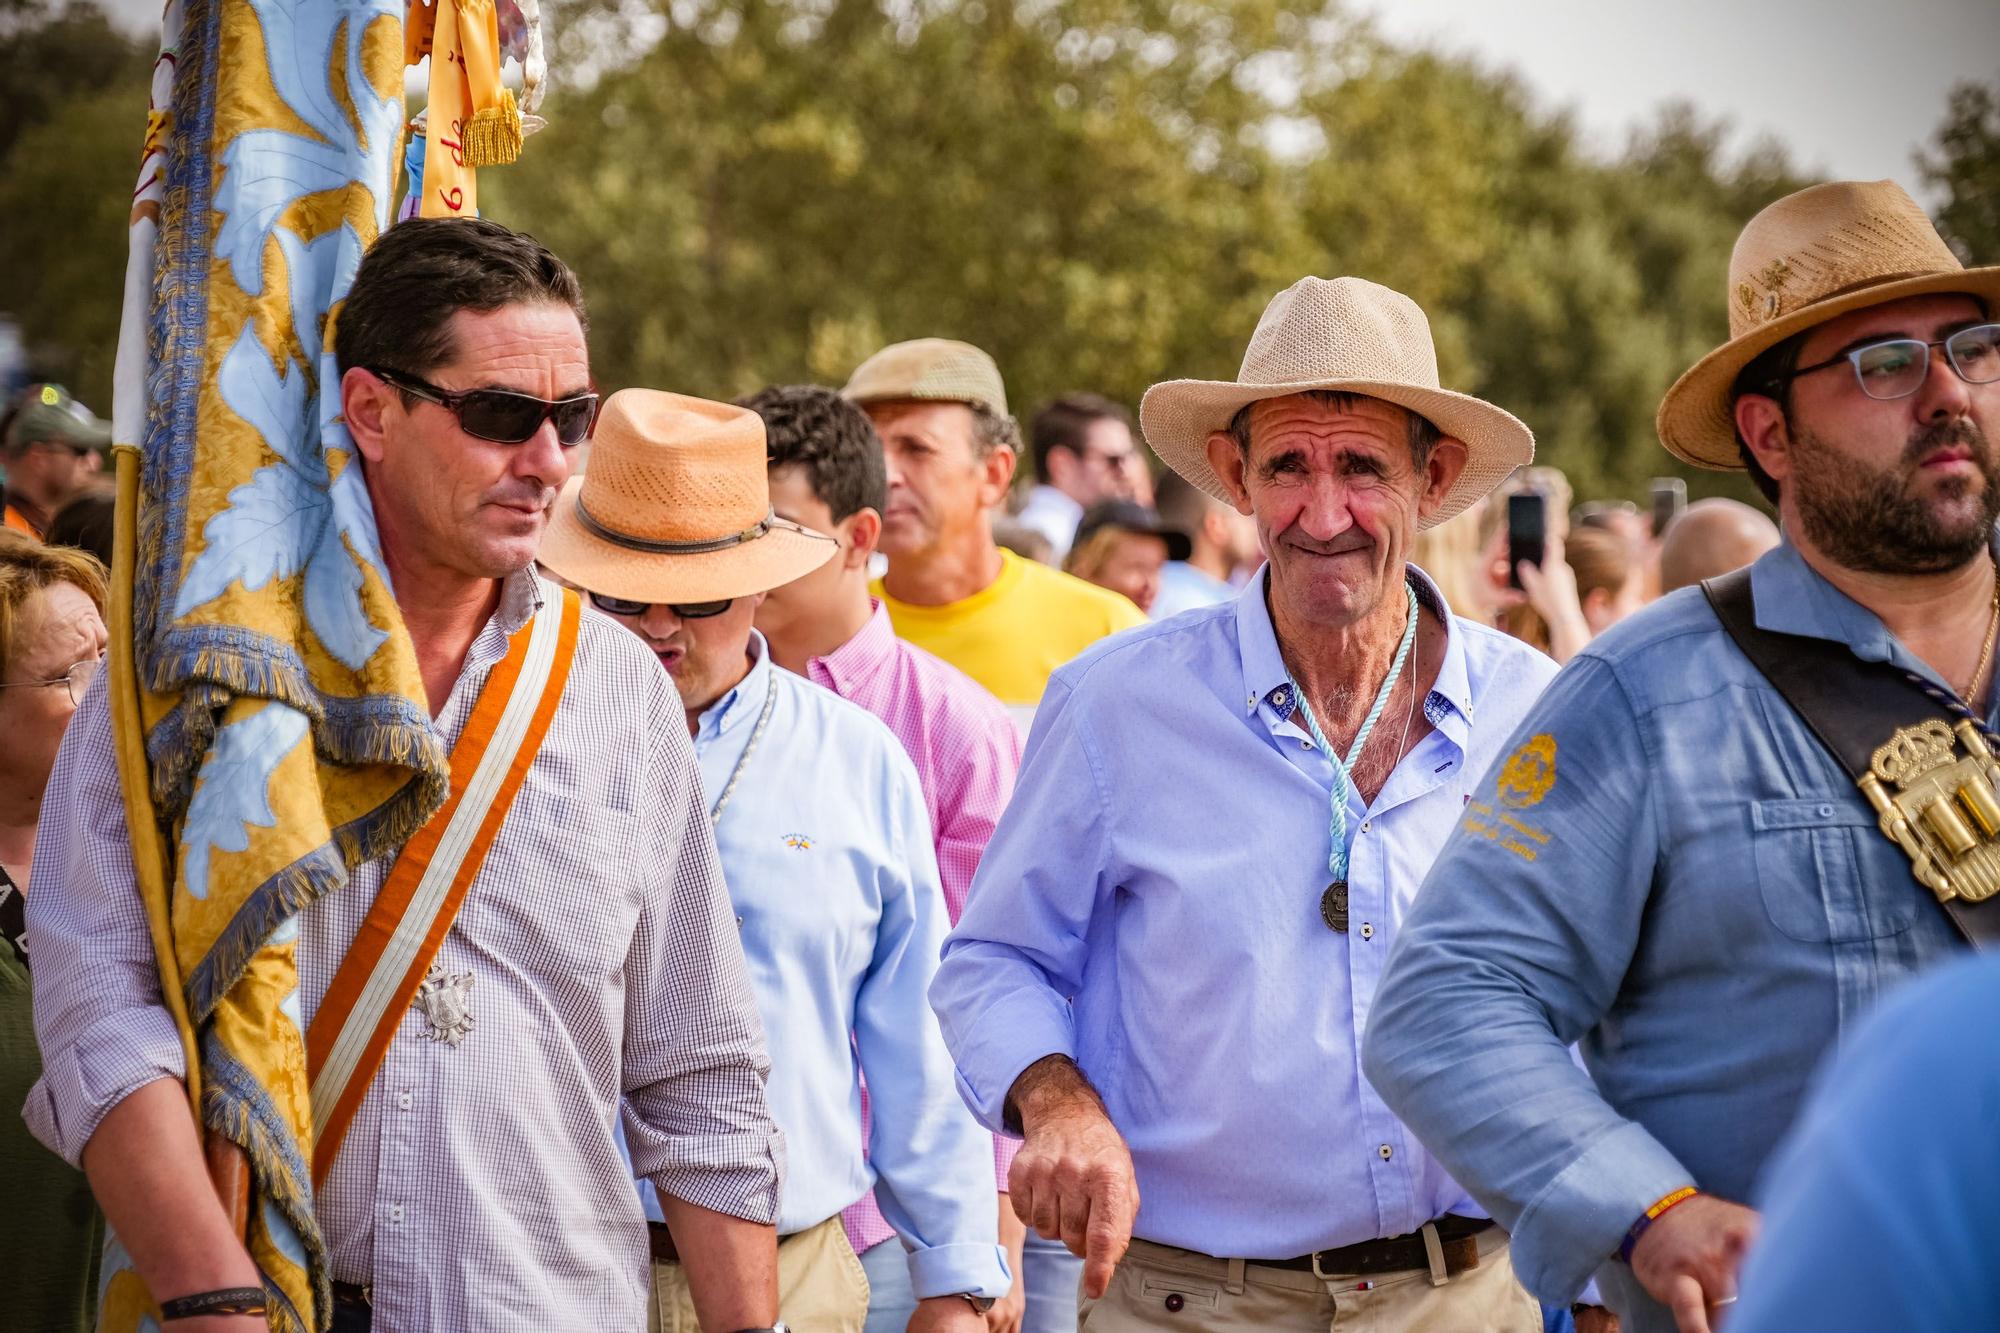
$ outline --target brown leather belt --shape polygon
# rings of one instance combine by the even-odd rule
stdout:
[[[1401,1236],[1379,1239],[1287,1259],[1247,1261],[1254,1266],[1328,1274],[1363,1275],[1429,1269],[1429,1261],[1421,1232]],[[1490,1220],[1447,1215],[1435,1221],[1448,1276],[1476,1267],[1479,1261],[1478,1236],[1496,1225]]]
[[[647,1224],[652,1258],[657,1262],[674,1263],[679,1262],[679,1254],[670,1230],[666,1224],[649,1220]]]

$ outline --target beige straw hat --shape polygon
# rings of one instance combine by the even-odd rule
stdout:
[[[1533,435],[1525,424],[1502,409],[1474,397],[1441,388],[1428,319],[1411,298],[1365,279],[1307,277],[1272,298],[1252,335],[1236,381],[1173,380],[1152,386],[1141,402],[1142,429],[1153,450],[1188,481],[1228,503],[1232,498],[1207,461],[1206,442],[1211,433],[1226,429],[1234,414],[1249,403],[1312,390],[1345,391],[1380,399],[1417,413],[1468,448],[1467,464],[1438,510],[1420,523],[1427,529],[1461,512],[1533,457]]]
[[[773,516],[770,505],[764,428],[757,413],[734,406],[647,389],[626,389],[606,400],[595,428],[587,474],[570,479],[558,497],[538,558],[555,575],[581,588],[619,598],[652,603],[691,603],[747,596],[788,583],[825,563],[837,549],[835,540]]]
[[[1921,208],[1896,182],[1837,182],[1807,188],[1770,204],[1748,223],[1733,249],[1728,276],[1729,341],[1697,362],[1669,389],[1658,410],[1657,431],[1670,452],[1693,464],[1719,470],[1742,470],[1732,404],[1733,383],[1749,362],[1781,341],[1846,312],[1907,297],[1937,293],[1965,293],[1984,299],[1990,311],[2000,300],[2000,266],[1965,270]]]

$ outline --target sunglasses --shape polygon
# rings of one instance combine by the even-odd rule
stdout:
[[[733,604],[734,598],[682,604],[664,604],[673,615],[683,620],[712,618],[726,612]],[[592,591],[589,595],[593,605],[609,614],[635,618],[644,614],[653,606],[658,604],[613,597]]]
[[[535,435],[545,421],[553,421],[559,443],[566,447],[580,444],[591,434],[600,398],[595,392],[553,401],[509,390],[484,388],[460,392],[447,391],[414,376],[373,367],[369,372],[396,389],[451,411],[464,431],[475,437],[502,444],[521,444]]]
[[[1796,369],[1770,382],[1774,388],[1793,378],[1842,364],[1849,364],[1863,393],[1876,400],[1893,400],[1913,395],[1924,384],[1932,365],[1931,349],[1942,347],[1953,370],[1968,384],[1985,384],[2000,380],[2000,323],[1988,323],[1962,329],[1941,340],[1891,339],[1856,348],[1814,365]]]

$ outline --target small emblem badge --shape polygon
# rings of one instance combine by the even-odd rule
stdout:
[[[1550,733],[1536,735],[1520,746],[1506,762],[1496,780],[1497,795],[1502,804],[1517,809],[1529,808],[1543,800],[1555,784],[1557,773],[1557,743]]]
[[[811,836],[803,833],[787,833],[782,836],[784,844],[788,849],[803,851],[812,849],[813,844]]]
[[[429,1031],[423,1034],[429,1039],[457,1046],[475,1026],[469,1007],[469,996],[474,980],[473,973],[446,974],[441,964],[433,963],[414,998],[414,1003],[428,1021]]]

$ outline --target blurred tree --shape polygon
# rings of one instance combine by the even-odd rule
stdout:
[[[1921,152],[1916,159],[1925,182],[1945,196],[1937,215],[1938,224],[1966,262],[2000,263],[2000,86],[1965,83],[1952,89],[1946,117],[1934,136],[1934,152]]]
[[[21,325],[34,373],[60,378],[95,411],[108,414],[123,281],[130,205],[144,133],[153,50],[112,26],[99,8],[86,4],[52,5],[35,0],[0,0],[0,67],[10,71],[0,86],[0,293],[0,312],[11,314]]]

